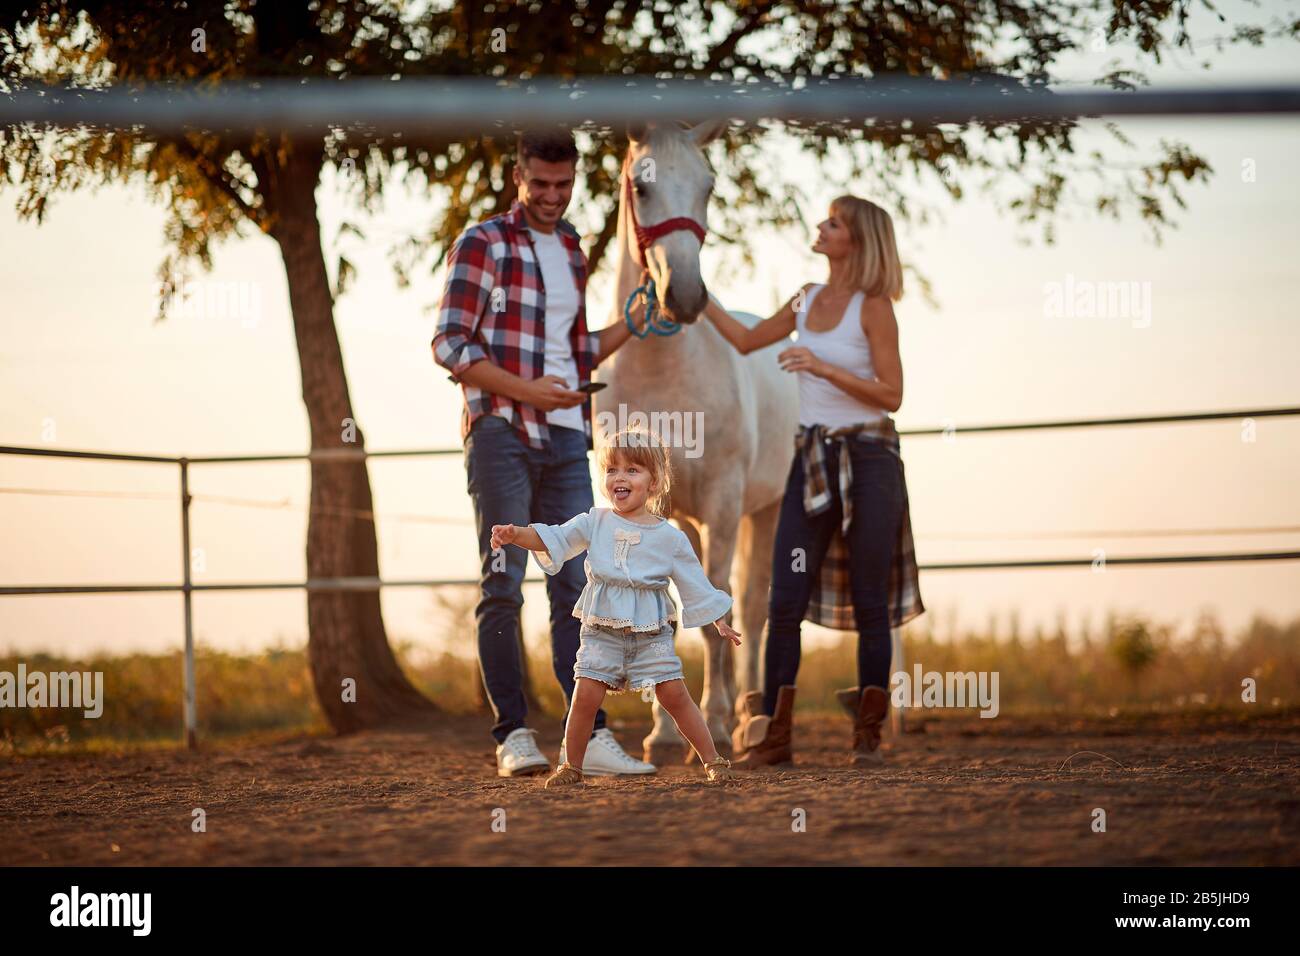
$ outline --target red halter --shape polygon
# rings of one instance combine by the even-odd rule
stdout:
[[[635,238],[638,263],[644,270],[646,266],[645,252],[654,241],[672,232],[686,230],[694,233],[702,245],[707,235],[707,229],[695,220],[688,217],[675,217],[648,227],[642,227],[638,221],[632,186],[632,178],[629,159],[625,159],[623,170],[623,180],[624,194],[630,213]]]

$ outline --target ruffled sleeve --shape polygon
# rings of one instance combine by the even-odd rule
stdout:
[[[699,627],[722,618],[733,607],[731,595],[714,587],[707,577],[700,564],[689,541],[684,534],[680,534],[674,552],[672,578],[676,585],[682,600],[682,627]]]
[[[566,561],[586,550],[589,546],[592,532],[594,513],[594,507],[591,511],[577,515],[560,525],[533,523],[528,526],[537,531],[547,551],[532,551],[534,556],[544,572],[550,575],[557,574]]]

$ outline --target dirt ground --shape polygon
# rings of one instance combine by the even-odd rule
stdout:
[[[705,787],[699,765],[668,767],[652,778],[595,779],[582,793],[546,793],[539,778],[498,779],[483,717],[445,717],[435,727],[333,738],[310,738],[237,749],[14,758],[0,762],[0,863],[102,865],[315,865],[792,864],[805,865],[1026,864],[1300,864],[1300,715],[1277,717],[1242,725],[1226,719],[1165,718],[1122,727],[1107,721],[1050,726],[1030,721],[935,721],[890,741],[887,766],[864,772],[847,766],[848,720],[797,715],[795,767],[749,775],[732,791]],[[539,742],[553,760],[561,729],[553,722],[540,726]],[[634,753],[649,724],[615,729]],[[191,832],[194,808],[206,811],[206,833]],[[1106,833],[1091,830],[1094,807],[1106,811]]]

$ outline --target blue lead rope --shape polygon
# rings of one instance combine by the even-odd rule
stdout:
[[[640,339],[646,338],[651,332],[663,336],[669,336],[681,330],[681,324],[660,315],[655,294],[655,284],[653,278],[648,278],[646,284],[638,287],[630,294],[625,304],[625,322],[630,331]],[[645,297],[646,327],[644,331],[637,331],[632,315],[633,307],[639,295]]]

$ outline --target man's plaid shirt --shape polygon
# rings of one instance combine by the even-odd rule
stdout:
[[[546,298],[539,261],[529,234],[522,204],[515,200],[509,211],[472,226],[458,237],[449,255],[436,330],[432,343],[436,362],[450,371],[450,380],[462,385],[464,400],[461,431],[462,442],[476,419],[489,412],[506,417],[531,447],[546,448],[551,440],[544,410],[461,382],[460,376],[475,362],[485,359],[524,379],[540,378],[544,375]],[[580,304],[570,334],[579,385],[589,382],[598,352],[597,338],[587,330],[585,306],[587,263],[574,226],[561,219],[556,231],[568,253]],[[591,400],[581,406],[588,447],[592,447]]]

